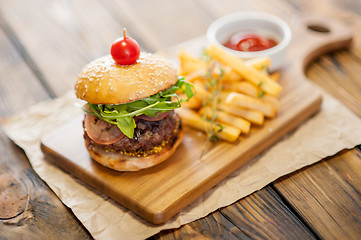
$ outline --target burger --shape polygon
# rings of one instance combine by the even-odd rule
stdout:
[[[177,71],[167,60],[160,56],[154,54],[141,52],[139,56],[134,63],[125,65],[117,64],[111,55],[104,56],[86,65],[78,77],[75,84],[75,95],[86,102],[83,107],[85,114],[83,122],[85,145],[92,159],[109,168],[120,171],[136,171],[154,166],[168,159],[175,151],[182,140],[183,132],[181,119],[174,110],[180,107],[182,102],[188,100],[193,94],[193,87],[182,78],[177,76]]]

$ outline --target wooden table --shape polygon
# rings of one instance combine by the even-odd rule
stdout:
[[[351,50],[342,50],[323,56],[310,65],[307,71],[308,78],[323,87],[361,117],[361,2],[357,0],[328,0],[312,1],[294,0],[254,1],[228,0],[220,1],[212,0],[182,1],[108,0],[50,1],[0,0],[0,116],[5,117],[20,112],[41,101],[61,96],[72,88],[77,75],[85,64],[95,58],[106,54],[112,41],[120,35],[122,27],[127,27],[128,34],[137,39],[143,50],[155,52],[204,34],[210,23],[220,16],[237,11],[254,10],[269,12],[285,19],[290,23],[304,14],[313,14],[339,20],[349,25],[354,30],[355,38]],[[210,214],[206,217],[173,230],[164,231],[151,238],[158,239],[254,239],[361,239],[361,150],[357,147],[342,152],[282,178],[238,202]],[[23,151],[14,145],[0,127],[0,239],[92,239],[92,237],[71,212],[62,203],[32,169]]]

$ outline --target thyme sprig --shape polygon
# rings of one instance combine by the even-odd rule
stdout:
[[[222,80],[224,76],[224,71],[220,64],[214,60],[209,60],[209,66],[204,77],[206,90],[211,94],[203,100],[203,106],[204,110],[207,106],[211,112],[211,117],[207,118],[207,114],[205,110],[203,114],[202,118],[210,123],[209,127],[205,130],[207,138],[206,142],[202,150],[200,158],[201,159],[206,149],[209,142],[216,142],[218,139],[217,134],[223,130],[223,126],[216,122],[217,116],[217,112],[219,111],[219,107],[221,100]],[[218,128],[215,127],[218,126]]]
[[[263,97],[265,93],[263,88],[264,82],[262,81],[260,82],[259,82],[258,86],[260,89],[258,93],[258,98],[263,98]],[[261,71],[265,72],[266,74],[269,70],[267,65],[262,65],[261,67]]]

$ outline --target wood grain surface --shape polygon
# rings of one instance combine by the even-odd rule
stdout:
[[[1,0],[0,5],[0,108],[0,116],[7,116],[23,111],[33,104],[51,97],[60,96],[73,87],[74,80],[84,64],[108,51],[109,45],[119,34],[120,29],[125,25],[130,35],[140,40],[142,49],[153,52],[167,48],[204,34],[209,24],[218,17],[237,11],[256,10],[271,13],[283,18],[291,24],[304,15],[314,15],[341,21],[353,29],[354,39],[351,49],[324,55],[311,64],[307,70],[307,77],[328,91],[361,117],[360,85],[361,53],[361,8],[359,0],[328,0],[312,1],[296,0],[254,1],[226,0],[221,2],[214,0],[206,0],[167,2],[155,0],[150,4],[144,0],[137,1],[117,0],[66,1],[22,0],[15,1]],[[360,188],[360,170],[359,149],[355,149],[332,157],[289,176],[247,197],[228,207],[238,211],[236,207],[240,205],[247,211],[258,209],[256,218],[254,214],[227,214],[219,210],[206,217],[175,230],[169,230],[156,235],[153,239],[251,239],[304,239],[310,237],[326,239],[359,239],[361,235]],[[8,189],[13,192],[14,200],[7,203],[0,202],[4,212],[17,214],[10,202],[15,202],[22,208],[23,196],[27,196],[28,202],[24,211],[14,218],[0,220],[0,239],[91,239],[89,234],[70,212],[32,170],[23,152],[11,143],[0,128],[0,163],[1,175],[10,180],[11,184],[1,186],[1,196]],[[278,210],[273,217],[267,209],[272,206],[272,195],[266,194],[271,187],[280,204],[283,213]],[[302,229],[303,234],[298,237],[292,234],[290,222],[301,222],[297,226]],[[257,208],[259,201],[256,197],[262,192],[262,208]],[[264,234],[269,226],[273,235]],[[277,229],[271,225],[276,222],[280,225]],[[277,215],[288,216],[281,219]]]
[[[236,203],[221,209],[211,214],[205,218],[196,221],[181,227],[178,231],[166,230],[151,239],[216,239],[284,239],[286,235],[288,239],[316,239],[316,236],[310,231],[307,228],[302,221],[297,218],[283,202],[271,187],[265,187],[263,190],[255,192],[252,195],[241,200]],[[205,231],[198,231],[203,228]]]
[[[359,149],[352,149],[354,150],[344,151],[330,159],[326,159],[311,168],[307,168],[302,171],[298,171],[290,176],[282,178],[273,185],[285,198],[289,199],[290,203],[293,207],[308,223],[317,234],[324,238],[341,239],[349,239],[360,234],[361,223],[353,220],[360,219],[361,206],[358,202],[361,196],[361,186],[360,182],[361,168],[361,158]],[[345,225],[340,226],[339,222],[345,221]],[[330,181],[321,181],[326,178]],[[311,208],[313,211],[306,211]]]

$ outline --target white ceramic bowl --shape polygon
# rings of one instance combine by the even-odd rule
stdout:
[[[207,37],[210,42],[222,48],[233,55],[246,59],[265,56],[269,56],[271,60],[271,66],[270,70],[273,71],[281,68],[283,64],[288,46],[291,40],[291,30],[285,21],[273,15],[260,12],[238,12],[219,18],[210,25],[207,31]],[[275,40],[279,43],[272,48],[261,51],[245,52],[233,50],[222,45],[229,40],[231,36],[239,32],[252,32]]]

